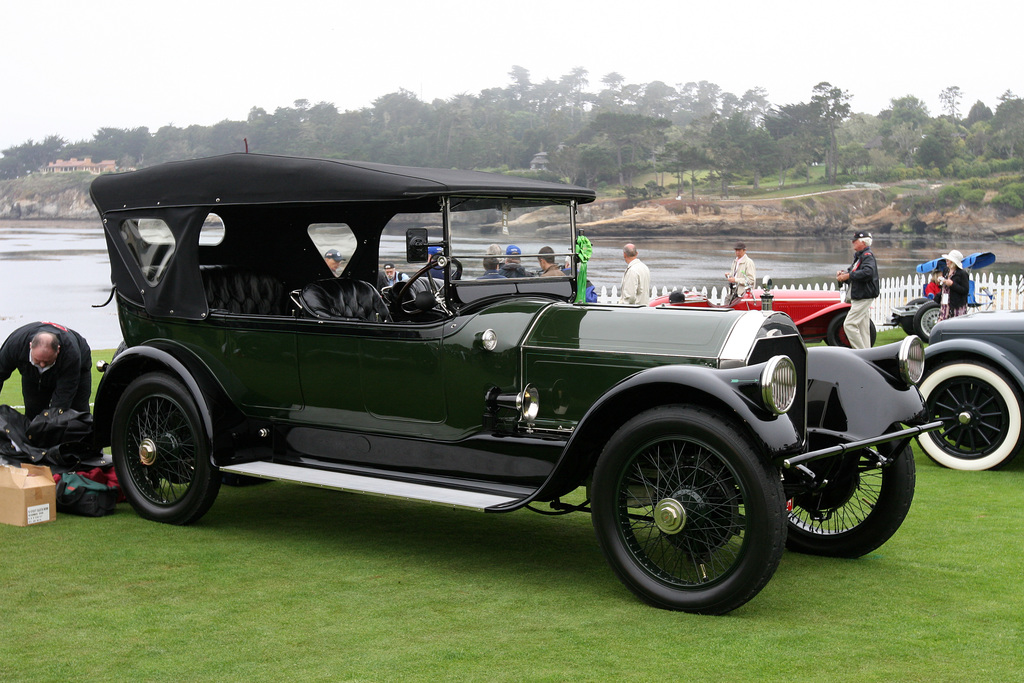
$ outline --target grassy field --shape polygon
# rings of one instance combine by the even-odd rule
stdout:
[[[1019,681],[1024,663],[1024,580],[1020,539],[1024,521],[1024,457],[1000,472],[957,472],[937,467],[918,453],[918,487],[912,511],[896,536],[876,552],[855,561],[786,554],[769,586],[749,604],[722,618],[664,612],[642,604],[617,581],[599,551],[587,514],[549,518],[526,511],[489,515],[277,483],[240,488],[224,487],[212,510],[194,527],[175,527],[143,521],[125,504],[110,517],[94,519],[62,515],[53,523],[27,528],[0,526],[0,681],[128,680],[352,680],[583,681],[705,678],[718,681],[781,680],[810,681]],[[7,383],[0,400],[8,403],[15,383]]]

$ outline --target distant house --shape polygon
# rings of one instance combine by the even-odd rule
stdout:
[[[534,156],[530,163],[530,170],[539,170],[543,171],[548,170],[549,161],[547,152],[541,151]]]
[[[74,158],[67,160],[63,160],[59,159],[54,162],[49,163],[45,168],[41,169],[44,173],[64,173],[86,171],[94,174],[98,174],[117,171],[115,160],[105,160],[98,162],[94,162],[88,157],[81,160]]]

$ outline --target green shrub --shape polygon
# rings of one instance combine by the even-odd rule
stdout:
[[[977,205],[982,205],[986,192],[984,189],[980,188],[974,189],[967,189],[962,192],[962,201],[964,204]]]
[[[991,200],[990,204],[1001,206],[1018,211],[1024,210],[1024,201],[1017,195],[1012,195],[999,194]]]
[[[946,207],[955,206],[961,203],[963,196],[963,190],[958,185],[950,185],[941,188],[938,194],[938,205]]]

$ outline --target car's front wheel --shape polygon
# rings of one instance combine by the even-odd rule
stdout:
[[[880,460],[869,451],[860,449],[807,464],[824,486],[795,495],[789,517],[787,547],[791,550],[808,554],[850,558],[862,556],[876,549],[892,537],[904,521],[913,500],[916,476],[912,450],[908,445],[886,467],[880,467]]]
[[[778,472],[760,458],[751,444],[731,423],[703,409],[669,405],[643,412],[625,423],[606,444],[595,469],[591,494],[594,527],[604,554],[620,580],[641,599],[656,607],[705,614],[723,614],[747,602],[767,584],[781,559],[785,538],[784,498]]]
[[[920,387],[930,419],[944,421],[941,429],[921,435],[918,440],[926,455],[940,465],[959,470],[983,470],[1000,468],[1010,462],[1021,448],[1023,442],[1022,427],[1021,393],[1015,383],[999,370],[974,361],[946,363],[929,370]]]
[[[139,515],[150,520],[182,525],[196,521],[209,509],[219,492],[221,477],[210,461],[210,449],[195,402],[179,381],[163,373],[148,373],[134,380],[127,388],[117,404],[112,423],[111,448],[118,479],[126,498]]]

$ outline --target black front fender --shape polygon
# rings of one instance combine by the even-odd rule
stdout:
[[[105,368],[98,387],[94,405],[94,441],[98,449],[110,445],[113,417],[121,396],[133,380],[148,372],[163,372],[179,380],[187,390],[195,402],[206,436],[212,444],[212,453],[217,460],[217,454],[234,451],[234,442],[230,435],[231,427],[245,422],[245,418],[233,405],[205,366],[185,350],[173,345],[164,346],[140,345],[124,350]]]
[[[808,377],[807,412],[807,426],[813,442],[815,433],[842,435],[842,441],[856,441],[872,438],[889,431],[893,424],[900,423],[920,425],[924,423],[926,418],[923,400],[916,386],[909,386],[901,379],[883,368],[887,363],[877,363],[872,359],[895,357],[899,345],[893,344],[860,352],[838,347],[816,347],[808,349],[807,373]],[[811,448],[817,448],[822,444],[811,443]]]
[[[956,338],[946,341],[942,341],[931,345],[926,348],[926,368],[951,361],[962,361],[971,360],[984,362],[1001,370],[1011,377],[1020,390],[1024,391],[1024,363],[1019,356],[1004,347],[986,341],[975,339]]]
[[[624,380],[605,393],[583,416],[572,433],[551,475],[538,493],[551,493],[573,488],[585,479],[608,439],[626,421],[642,411],[668,404],[699,405],[716,411],[749,435],[766,458],[797,452],[804,448],[802,402],[786,415],[776,416],[752,399],[764,363],[735,369],[723,370],[693,365],[661,366],[642,371]]]

